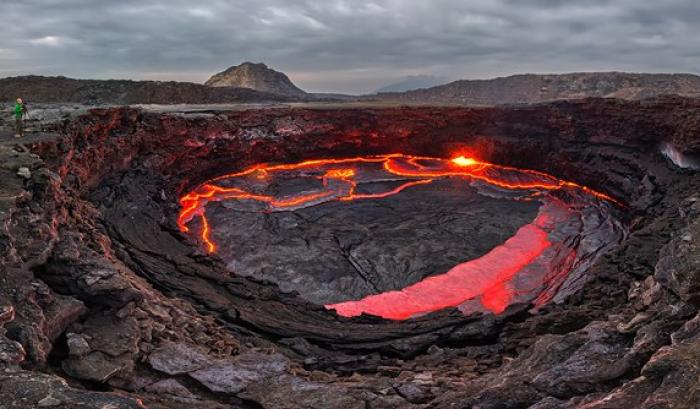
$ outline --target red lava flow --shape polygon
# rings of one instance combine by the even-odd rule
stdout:
[[[264,204],[268,211],[288,210],[333,200],[344,201],[379,199],[391,196],[413,186],[430,183],[437,179],[456,177],[465,178],[504,190],[529,191],[534,194],[562,189],[577,189],[597,199],[617,203],[613,198],[575,183],[561,180],[545,173],[497,165],[461,156],[451,159],[446,159],[396,154],[342,159],[318,159],[293,164],[271,165],[259,164],[241,172],[224,175],[203,184],[180,199],[181,209],[177,223],[183,232],[189,232],[188,224],[197,216],[201,219],[199,238],[209,253],[216,253],[217,247],[211,236],[212,228],[206,216],[205,210],[207,203],[227,200],[252,201]],[[518,273],[539,257],[551,246],[546,229],[548,224],[546,213],[540,212],[535,221],[520,228],[515,235],[483,256],[457,265],[444,274],[433,276],[400,290],[371,295],[360,300],[348,301],[325,306],[343,316],[352,317],[365,313],[389,319],[402,320],[449,307],[456,307],[468,300],[478,298],[485,309],[495,313],[502,313],[517,294],[510,283]],[[255,192],[238,187],[225,186],[227,180],[265,180],[278,172],[303,172],[305,176],[320,179],[322,187],[316,191],[282,197]],[[358,193],[359,164],[377,164],[385,173],[401,182],[399,186],[388,191],[372,193]]]
[[[445,274],[429,277],[415,284],[398,291],[391,291],[369,296],[359,301],[350,301],[327,306],[343,316],[349,317],[358,316],[365,313],[391,319],[400,320],[449,307],[457,306],[467,300],[480,296],[482,305],[487,309],[495,313],[502,313],[510,303],[514,291],[508,288],[508,284],[517,273],[543,253],[550,245],[546,233],[542,228],[542,222],[539,217],[535,222],[521,227],[515,235],[480,258],[457,265]]]

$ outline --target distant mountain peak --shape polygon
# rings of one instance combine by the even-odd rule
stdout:
[[[448,82],[447,79],[430,75],[412,75],[401,78],[394,83],[385,86],[374,92],[376,93],[399,92],[403,92],[432,87],[444,84]]]
[[[233,66],[211,77],[204,85],[214,87],[230,87],[247,88],[285,96],[303,97],[308,94],[299,88],[283,73],[270,68],[265,63],[259,63],[245,62],[237,66]]]

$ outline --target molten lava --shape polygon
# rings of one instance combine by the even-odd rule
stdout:
[[[495,313],[502,313],[510,303],[514,295],[509,283],[517,273],[543,253],[550,246],[544,226],[544,217],[539,217],[536,221],[523,227],[511,238],[482,257],[457,265],[444,274],[427,278],[418,283],[398,291],[392,291],[370,296],[358,301],[350,301],[327,306],[335,310],[341,315],[348,317],[357,316],[365,313],[399,320],[448,307],[458,306],[466,300],[480,296],[482,305],[487,309]]]
[[[459,166],[465,167],[470,166],[472,166],[478,164],[478,163],[475,159],[471,158],[467,158],[463,156],[460,156],[453,159],[452,160],[453,163]]]
[[[497,165],[462,156],[448,159],[392,154],[381,156],[312,160],[294,164],[270,165],[260,164],[240,172],[223,175],[203,184],[180,199],[181,209],[177,223],[183,232],[189,232],[188,224],[196,217],[201,219],[199,237],[209,254],[217,251],[217,246],[212,237],[212,227],[206,215],[206,207],[209,202],[228,201],[255,203],[265,212],[288,211],[332,201],[343,202],[387,198],[413,186],[429,184],[438,179],[451,178],[463,178],[478,186],[515,194],[517,199],[531,200],[548,192],[561,191],[590,197],[595,201],[617,202],[609,196],[571,182],[560,180],[545,173]],[[365,313],[392,319],[404,319],[449,307],[457,307],[470,300],[479,300],[484,309],[497,313],[503,312],[519,295],[513,283],[519,273],[534,265],[553,244],[547,236],[554,229],[550,214],[542,210],[536,220],[520,228],[514,236],[482,257],[459,264],[443,274],[430,277],[400,290],[371,295],[360,300],[353,300],[325,306],[341,315],[351,317]],[[316,180],[314,188],[288,194],[271,191],[271,183],[276,177],[284,180],[298,178]],[[369,181],[396,182],[396,187],[387,190],[368,192],[359,191],[359,183]]]

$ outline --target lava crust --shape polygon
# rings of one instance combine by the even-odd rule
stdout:
[[[188,225],[197,216],[200,223],[197,236],[208,253],[220,253],[233,273],[270,279],[282,289],[296,290],[307,300],[322,304],[349,318],[366,313],[390,319],[405,319],[454,306],[466,314],[481,310],[502,313],[510,304],[534,301],[538,308],[558,293],[569,295],[576,290],[564,285],[572,269],[584,274],[586,267],[624,236],[621,228],[611,217],[613,198],[585,187],[538,172],[500,166],[460,156],[450,160],[393,154],[384,156],[312,160],[290,165],[258,165],[244,171],[215,178],[182,197],[178,224],[184,233],[192,232]],[[543,203],[535,220],[519,228],[512,238],[502,237],[517,219],[517,210],[537,198]],[[454,260],[437,276],[432,260],[441,261],[446,255]],[[482,256],[461,264],[459,258],[475,251]],[[522,204],[506,207],[495,198],[509,198]],[[349,203],[350,209],[322,206],[329,202]],[[399,226],[385,235],[377,231],[381,225]],[[446,224],[431,219],[450,217],[448,202],[452,201],[453,214]],[[358,201],[381,201],[374,207],[353,205]],[[208,203],[224,203],[213,209],[215,219],[206,212]],[[497,226],[482,232],[481,228],[495,218]],[[478,225],[465,227],[463,218]],[[441,195],[430,198],[435,188]],[[472,194],[460,196],[466,190]]]
[[[700,350],[700,266],[700,179],[693,170],[677,167],[660,152],[669,143],[682,158],[700,154],[700,101],[678,97],[630,102],[594,99],[520,107],[483,108],[285,109],[163,114],[126,108],[99,110],[55,127],[56,135],[36,138],[23,152],[4,144],[2,220],[0,242],[5,272],[0,294],[0,391],[26,390],[15,407],[36,407],[39,401],[74,408],[444,408],[693,408],[699,406],[697,357]],[[382,319],[369,303],[328,309],[321,304],[365,300],[437,281],[452,272],[480,270],[483,259],[488,266],[517,264],[517,275],[498,280],[462,301]],[[265,164],[293,165],[310,160],[383,157],[398,153],[429,158],[417,168],[404,159],[393,162],[394,177],[354,178],[370,171],[355,167],[327,167],[314,182],[295,176],[258,185],[252,180],[219,179]],[[482,166],[516,170],[544,182],[511,191],[495,183],[477,183]],[[433,230],[443,222],[455,227],[451,234],[480,230],[478,243],[448,244]],[[221,201],[188,200],[218,178],[216,184],[240,196]],[[522,269],[520,246],[532,246],[550,262]],[[322,203],[303,200],[289,208],[287,198],[316,193],[327,186],[334,200]],[[480,223],[454,221],[461,208],[468,215],[501,212],[509,216]],[[413,245],[400,236],[412,231],[427,244],[402,255],[395,246]],[[267,249],[268,244],[296,233],[302,233],[293,247]],[[342,201],[348,194],[371,195],[395,192],[380,199]],[[386,275],[382,271],[406,262],[411,274]],[[360,265],[372,265],[360,279],[349,255]],[[386,297],[382,302],[402,309],[407,303]],[[311,268],[304,268],[304,257],[322,258]],[[344,287],[332,279],[337,274],[351,278]],[[473,159],[450,165],[448,160],[458,155]],[[399,257],[382,263],[371,262],[387,254]],[[287,281],[295,276],[308,279],[293,287]],[[239,200],[254,191],[263,200]],[[445,167],[471,175],[445,175]],[[394,192],[405,183],[428,181]]]

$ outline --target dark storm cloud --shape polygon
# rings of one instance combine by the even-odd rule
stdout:
[[[204,81],[209,74],[246,60],[263,61],[290,74],[301,86],[314,90],[356,92],[368,91],[406,75],[427,74],[451,78],[482,78],[521,72],[548,72],[604,70],[699,72],[700,66],[700,6],[696,0],[666,0],[659,2],[590,0],[585,2],[558,0],[239,0],[188,1],[178,0],[25,0],[0,4],[0,23],[3,28],[3,39],[0,43],[0,76],[31,73],[103,78],[107,77],[156,78]]]

